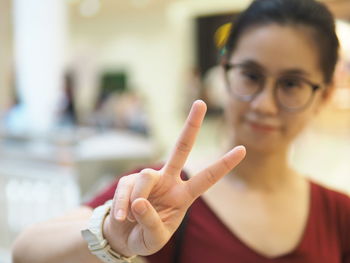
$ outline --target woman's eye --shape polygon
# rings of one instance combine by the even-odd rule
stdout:
[[[282,82],[282,86],[285,88],[290,88],[288,89],[294,88],[298,88],[302,85],[300,85],[301,82],[299,80],[293,79],[288,80],[287,78],[287,80],[283,80]]]
[[[257,82],[259,82],[261,77],[260,76],[259,74],[252,72],[244,71],[243,74],[244,77],[250,81]]]

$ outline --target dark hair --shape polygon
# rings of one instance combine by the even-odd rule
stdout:
[[[255,0],[244,12],[240,14],[234,22],[225,48],[227,56],[231,56],[235,49],[239,39],[246,30],[254,26],[275,23],[283,25],[302,25],[310,27],[314,30],[314,39],[318,46],[320,57],[321,69],[323,73],[325,83],[329,84],[332,81],[335,68],[338,58],[339,41],[335,31],[335,23],[332,15],[325,5],[314,0]]]

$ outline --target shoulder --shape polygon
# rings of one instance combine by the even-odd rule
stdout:
[[[346,194],[336,190],[330,188],[315,182],[311,182],[311,186],[313,190],[314,198],[317,198],[321,205],[322,204],[325,208],[341,210],[349,211],[348,212],[350,215],[350,196]]]
[[[321,211],[324,213],[334,217],[341,222],[345,220],[350,221],[350,196],[346,194],[336,190],[327,187],[318,183],[311,182],[312,192],[312,196],[314,204],[316,209]]]
[[[347,251],[350,255],[350,223],[350,196],[344,193],[335,190],[314,182],[311,182],[314,206],[317,211],[318,209],[318,214],[323,216],[326,220],[325,224],[329,227],[334,226],[333,230],[337,232],[341,242],[344,247],[343,249]]]

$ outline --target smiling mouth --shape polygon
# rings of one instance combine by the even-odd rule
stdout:
[[[255,122],[248,122],[250,127],[254,130],[256,131],[263,132],[273,132],[278,130],[278,127],[276,126],[269,125],[257,123]]]

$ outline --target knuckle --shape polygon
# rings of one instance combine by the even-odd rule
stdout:
[[[216,181],[216,177],[212,171],[211,169],[208,169],[206,173],[206,178],[209,184],[211,185],[215,183]]]
[[[115,205],[116,209],[121,208],[125,208],[123,209],[127,208],[127,207],[129,203],[129,199],[124,197],[122,198],[117,198],[115,201]]]
[[[156,170],[154,170],[150,168],[145,168],[141,170],[140,174],[147,174],[152,173]]]
[[[187,153],[188,152],[191,150],[191,147],[189,143],[183,141],[179,141],[178,143],[177,141],[176,147],[179,151]]]
[[[124,176],[119,179],[118,185],[115,192],[115,196],[118,202],[121,202],[128,199],[128,194],[130,191],[131,183],[129,179],[129,178],[126,177],[128,176]]]
[[[126,201],[128,199],[127,195],[125,191],[119,191],[117,195],[117,199],[119,202],[124,201]]]
[[[119,180],[118,186],[119,185],[123,185],[127,184],[129,178],[127,177],[129,176],[122,176]]]
[[[168,169],[163,171],[165,172],[166,171],[169,173],[174,173],[178,171],[178,170],[182,168],[180,167],[179,167],[171,163],[168,163],[166,167]]]
[[[128,187],[132,186],[136,178],[137,174],[131,174],[129,175],[125,175],[119,178],[118,184],[118,188],[120,186],[126,187]]]
[[[118,191],[117,194],[116,199],[117,203],[123,203],[123,204],[127,202],[129,202],[129,198],[126,192],[124,191]]]
[[[200,127],[201,126],[197,123],[193,121],[189,121],[191,122],[188,122],[188,126],[195,129],[199,129]]]
[[[223,158],[222,163],[223,165],[226,170],[226,172],[229,172],[231,170],[231,166],[229,162],[226,158]]]
[[[154,169],[147,168],[145,169],[143,169],[139,174],[139,179],[148,181],[152,181],[156,179],[158,176],[158,171],[152,170]]]
[[[186,184],[187,190],[188,188],[188,194],[189,192],[190,196],[193,200],[197,198],[199,195],[195,189],[194,189],[193,185],[189,183],[190,184]]]
[[[153,178],[154,176],[154,172],[153,170],[146,168],[148,169],[143,169],[139,174],[140,177],[143,178],[147,178],[145,179],[149,178]]]

